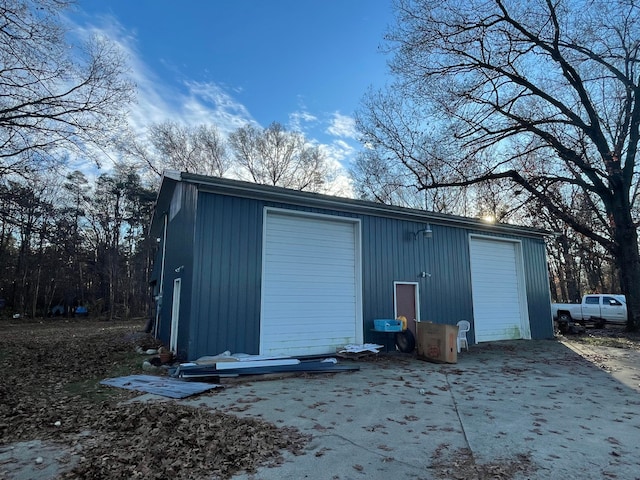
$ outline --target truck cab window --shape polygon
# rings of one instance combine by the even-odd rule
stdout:
[[[595,305],[599,304],[599,297],[595,296],[597,297],[588,297],[585,299],[585,303],[588,304],[595,304]]]
[[[603,297],[603,304],[606,305],[617,306],[621,306],[622,304],[616,299],[612,297]]]

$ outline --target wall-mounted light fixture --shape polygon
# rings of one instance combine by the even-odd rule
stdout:
[[[414,233],[414,239],[416,239],[416,241],[421,234],[424,238],[432,238],[433,232],[429,224],[427,224],[425,228],[421,229]]]

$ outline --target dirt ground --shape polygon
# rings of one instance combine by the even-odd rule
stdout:
[[[191,479],[229,478],[240,471],[253,472],[260,465],[279,465],[285,450],[300,455],[310,439],[294,429],[277,427],[273,424],[179,405],[171,401],[144,403],[124,401],[137,396],[136,392],[99,385],[99,381],[108,377],[142,373],[142,362],[146,357],[136,352],[136,347],[150,348],[159,346],[153,339],[141,332],[144,321],[110,322],[83,320],[48,319],[40,321],[0,320],[0,480],[12,478],[52,478],[60,471],[58,478],[102,479],[106,478]],[[603,330],[587,329],[583,334],[563,336],[562,341],[578,345],[601,346],[640,350],[640,334],[629,334],[620,329],[608,328]],[[458,478],[511,478],[507,470],[499,475],[495,471],[479,472],[474,465],[461,462],[460,469],[470,473]],[[29,465],[15,465],[15,444],[33,453],[22,460]],[[53,447],[57,455],[50,454]]]

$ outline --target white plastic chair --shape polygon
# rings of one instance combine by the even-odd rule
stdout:
[[[457,344],[457,353],[461,352],[463,344],[468,352],[469,347],[468,346],[468,342],[466,334],[470,329],[470,322],[464,320],[460,320],[462,321],[457,322],[458,329]]]

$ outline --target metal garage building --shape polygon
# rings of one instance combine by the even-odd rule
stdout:
[[[186,173],[168,172],[163,177],[150,232],[159,242],[153,280],[157,301],[157,328],[160,338],[182,357],[191,359],[224,351],[293,356],[333,353],[338,345],[380,341],[372,330],[374,319],[398,317],[451,324],[463,319],[471,320],[470,342],[474,343],[510,339],[551,338],[553,333],[544,238],[545,232],[511,225],[490,225],[476,219],[446,215]]]

